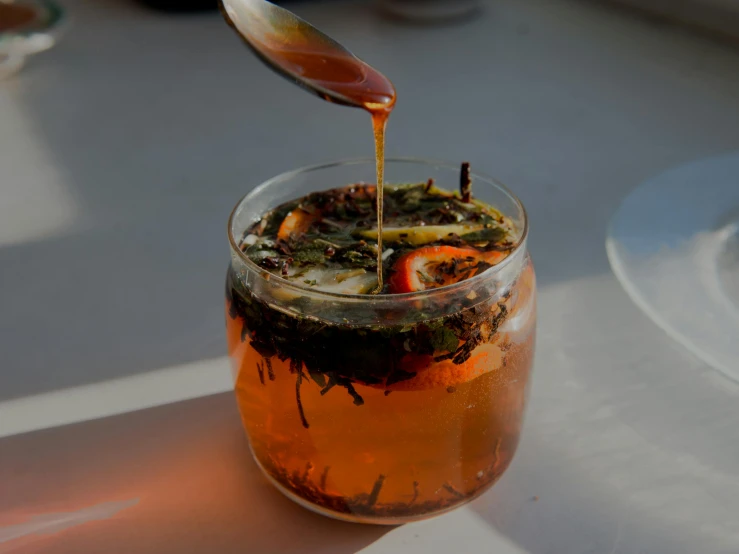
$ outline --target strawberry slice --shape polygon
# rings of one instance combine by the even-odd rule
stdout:
[[[468,248],[448,246],[433,246],[418,249],[403,255],[398,259],[393,267],[393,272],[388,281],[390,292],[395,294],[421,291],[448,285],[471,277],[480,271],[480,262],[494,265],[502,260],[506,254],[498,251],[482,252],[472,248]]]
[[[302,208],[296,208],[288,213],[278,229],[277,239],[287,240],[290,236],[303,234],[309,229],[312,224],[320,218],[320,213],[317,209],[310,213]]]

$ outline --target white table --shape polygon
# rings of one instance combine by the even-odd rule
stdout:
[[[227,257],[225,223],[231,205],[255,184],[279,171],[327,159],[371,155],[370,123],[365,113],[324,104],[269,73],[245,50],[216,14],[178,18],[149,13],[131,2],[67,0],[74,22],[58,47],[31,60],[21,74],[0,84],[0,401],[0,438],[0,552],[301,553],[480,552],[545,554],[737,553],[739,542],[739,388],[696,360],[656,328],[629,300],[610,272],[604,249],[605,228],[620,199],[638,183],[668,167],[739,148],[739,51],[730,46],[630,17],[625,12],[578,0],[491,0],[483,17],[465,25],[436,28],[407,27],[378,18],[367,3],[337,2],[297,4],[295,9],[388,74],[399,90],[399,102],[389,127],[389,153],[465,161],[511,185],[528,207],[532,222],[531,245],[539,276],[540,319],[535,380],[524,438],[513,466],[493,490],[466,507],[431,521],[388,529],[338,523],[298,508],[269,487],[250,459],[231,394],[223,334],[223,279]]]

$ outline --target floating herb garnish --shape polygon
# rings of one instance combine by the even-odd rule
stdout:
[[[386,186],[384,203],[387,219],[383,232],[384,252],[379,252],[373,207],[374,187],[357,185],[311,194],[297,201],[290,202],[271,211],[244,234],[245,253],[259,266],[283,278],[329,292],[364,294],[373,290],[378,282],[371,275],[353,279],[345,284],[340,269],[361,269],[374,274],[380,261],[383,276],[389,276],[398,271],[394,264],[403,254],[421,246],[451,245],[457,247],[472,247],[481,252],[492,251],[507,253],[513,246],[511,225],[496,211],[477,201],[472,202],[469,164],[464,163],[460,172],[460,192],[456,195],[435,187],[432,178],[425,183]],[[449,284],[449,279],[430,272],[425,268],[417,268],[418,279],[429,288]],[[455,280],[468,278],[484,269],[480,267],[452,273]],[[395,293],[387,278],[382,278],[385,283],[382,293]]]

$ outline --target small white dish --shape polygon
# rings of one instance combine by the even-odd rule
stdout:
[[[730,155],[699,161],[667,171],[647,181],[629,194],[611,221],[606,243],[607,252],[613,271],[633,301],[660,327],[694,354],[731,378],[739,382],[739,152]]]

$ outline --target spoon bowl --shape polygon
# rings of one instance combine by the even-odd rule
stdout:
[[[227,22],[253,51],[267,66],[294,83],[330,102],[365,109],[369,111],[390,111],[395,101],[395,91],[391,82],[382,74],[358,58],[336,41],[290,11],[264,0],[219,0],[220,9]]]

